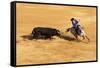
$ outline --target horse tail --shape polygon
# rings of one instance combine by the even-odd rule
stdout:
[[[69,32],[71,28],[69,28],[65,31],[68,32]]]

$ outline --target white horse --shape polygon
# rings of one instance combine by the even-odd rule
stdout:
[[[74,36],[78,41],[78,36],[83,37],[83,41],[85,39],[87,39],[89,42],[90,40],[87,36],[83,29],[79,24],[77,27],[77,33],[74,27],[68,28],[67,31],[68,33],[70,31]]]

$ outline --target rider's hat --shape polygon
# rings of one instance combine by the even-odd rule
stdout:
[[[75,18],[71,18],[71,21],[75,20],[73,19]]]

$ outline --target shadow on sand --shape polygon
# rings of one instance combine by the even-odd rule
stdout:
[[[32,40],[33,39],[31,35],[22,35],[24,36],[20,36],[24,39]]]
[[[60,38],[66,40],[71,41],[75,41],[76,39],[72,37],[68,36],[59,36]]]
[[[25,39],[30,40],[36,39],[35,40],[41,39],[44,40],[50,39],[51,40],[55,38],[50,38],[38,37],[33,37],[30,35],[22,35],[24,36],[20,36],[25,40]]]
[[[24,36],[20,36],[25,40],[25,39],[30,40],[36,39],[36,40],[40,39],[47,40],[43,37],[38,38],[34,38],[30,35],[22,35]],[[59,38],[70,41],[75,41],[75,38],[68,36],[58,36]],[[56,38],[52,38],[50,40],[54,39]],[[49,39],[49,38],[48,37],[48,39]]]

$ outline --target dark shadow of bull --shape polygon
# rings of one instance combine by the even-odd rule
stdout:
[[[36,39],[35,40],[41,39],[46,40],[49,38],[45,39],[44,37],[34,38],[30,35],[22,35],[24,36],[20,36],[25,40],[25,39],[30,40]],[[63,36],[62,35],[58,36],[59,38],[70,41],[75,41],[75,38],[68,36]],[[49,39],[52,40],[56,38],[54,38]]]
[[[22,35],[24,36],[20,36],[25,40],[26,39],[30,40],[34,40],[33,39],[31,35]]]

